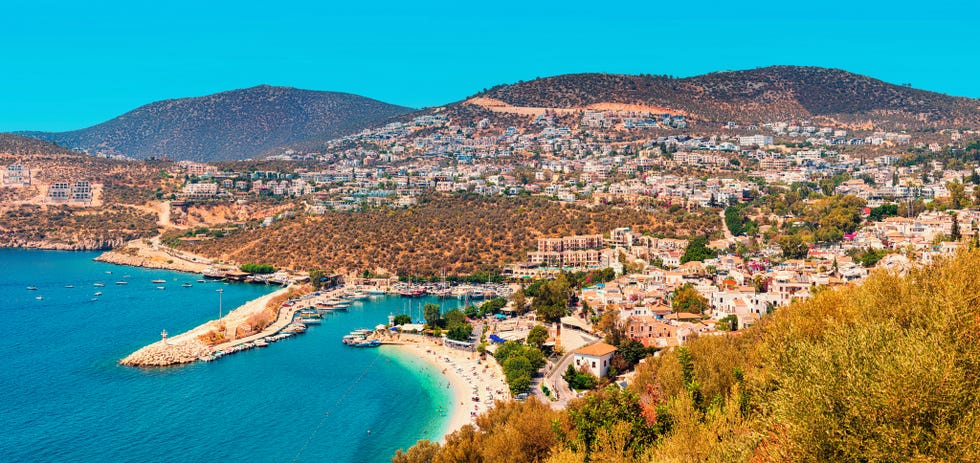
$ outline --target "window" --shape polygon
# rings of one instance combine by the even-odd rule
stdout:
[[[595,361],[592,361],[591,364],[592,368],[595,368],[596,366],[596,365]]]

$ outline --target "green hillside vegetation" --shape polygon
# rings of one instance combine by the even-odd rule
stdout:
[[[861,286],[819,291],[812,299],[779,309],[756,325],[732,335],[701,337],[638,366],[635,381],[626,392],[612,387],[571,402],[567,410],[556,412],[537,402],[505,403],[477,420],[478,427],[467,426],[449,436],[443,445],[423,442],[392,459],[398,463],[416,461],[455,462],[534,461],[556,463],[589,462],[822,462],[977,461],[980,457],[980,347],[980,250],[973,250],[902,277],[878,270]],[[426,451],[427,460],[414,459]]]

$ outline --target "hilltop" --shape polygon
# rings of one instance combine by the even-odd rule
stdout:
[[[681,114],[700,121],[752,123],[803,118],[807,119],[819,116],[845,121],[882,120],[905,124],[979,125],[980,121],[980,100],[951,96],[889,83],[869,77],[836,69],[790,66],[774,66],[749,70],[717,72],[688,78],[649,75],[569,74],[498,86],[482,92],[464,102],[490,108],[503,105],[524,108],[577,109],[624,109],[647,110]]]
[[[68,132],[24,132],[19,134],[58,143],[63,146],[95,153],[120,154],[136,158],[163,157],[201,161],[230,160],[258,157],[270,149],[305,141],[329,139],[354,132],[412,110],[352,94],[306,90],[262,85],[245,89],[229,91],[201,97],[166,100],[149,104],[95,126]]]
[[[7,155],[14,157],[45,155],[80,156],[80,154],[57,145],[53,143],[33,138],[7,133],[0,133],[0,155]]]

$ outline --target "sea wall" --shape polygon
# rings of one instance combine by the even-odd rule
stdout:
[[[190,363],[211,355],[212,350],[199,339],[187,339],[182,341],[173,343],[160,341],[141,348],[120,361],[121,365],[142,367],[155,366],[164,366]]]

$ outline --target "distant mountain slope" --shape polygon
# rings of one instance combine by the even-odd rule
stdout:
[[[814,67],[775,66],[750,70],[719,72],[679,79],[651,75],[577,74],[563,75],[496,87],[476,95],[516,106],[567,108],[582,108],[603,103],[615,103],[659,107],[689,114],[698,119],[723,122],[728,121],[755,122],[819,116],[850,118],[854,117],[896,119],[926,123],[966,124],[975,125],[980,121],[980,100],[951,96],[887,83],[876,79],[840,70]]]
[[[97,152],[124,154],[135,158],[162,157],[202,161],[242,159],[256,157],[273,148],[310,140],[327,139],[351,133],[412,110],[352,94],[314,91],[264,85],[245,89],[229,91],[201,97],[167,100],[148,104],[111,120],[85,129],[60,133],[24,132],[20,134],[58,143],[63,146]]]
[[[13,157],[43,155],[68,155],[77,156],[77,153],[54,144],[50,142],[45,141],[9,133],[0,133],[0,155],[10,155]]]

